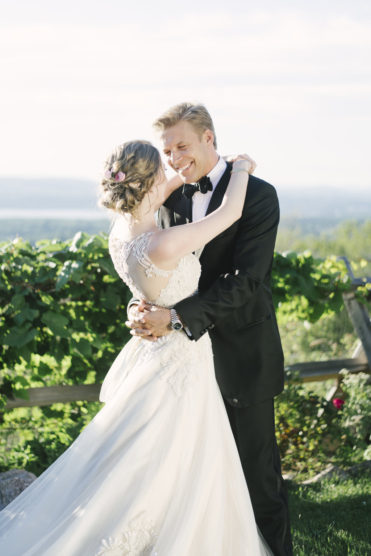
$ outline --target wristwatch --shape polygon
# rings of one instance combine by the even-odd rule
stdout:
[[[181,330],[183,327],[183,325],[175,309],[171,309],[170,312],[170,316],[171,320],[170,325],[173,331],[174,330]]]

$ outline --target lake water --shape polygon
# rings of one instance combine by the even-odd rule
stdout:
[[[44,209],[37,210],[21,209],[0,209],[0,219],[51,219],[92,220],[96,220],[109,219],[108,211],[102,210],[77,210],[73,209],[69,210],[65,209],[57,210],[59,209],[52,209],[48,210]]]

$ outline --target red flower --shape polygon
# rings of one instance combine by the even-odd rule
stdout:
[[[345,403],[343,399],[339,398],[334,398],[332,401],[332,402],[334,406],[337,410],[341,409],[344,404]]]

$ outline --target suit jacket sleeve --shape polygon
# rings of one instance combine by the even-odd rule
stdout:
[[[243,212],[234,241],[233,270],[225,275],[219,276],[212,285],[204,292],[198,293],[179,302],[174,306],[184,324],[190,330],[192,339],[198,340],[208,329],[212,329],[219,321],[228,318],[234,310],[248,303],[259,287],[269,288],[269,280],[279,219],[279,206],[277,196],[274,188],[268,184],[259,180],[260,182],[252,193],[247,195]]]

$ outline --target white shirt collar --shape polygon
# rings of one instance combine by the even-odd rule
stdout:
[[[220,180],[222,176],[226,169],[227,165],[226,161],[220,156],[219,157],[218,161],[216,164],[212,169],[207,175],[212,183],[213,189],[214,190],[217,184]]]

